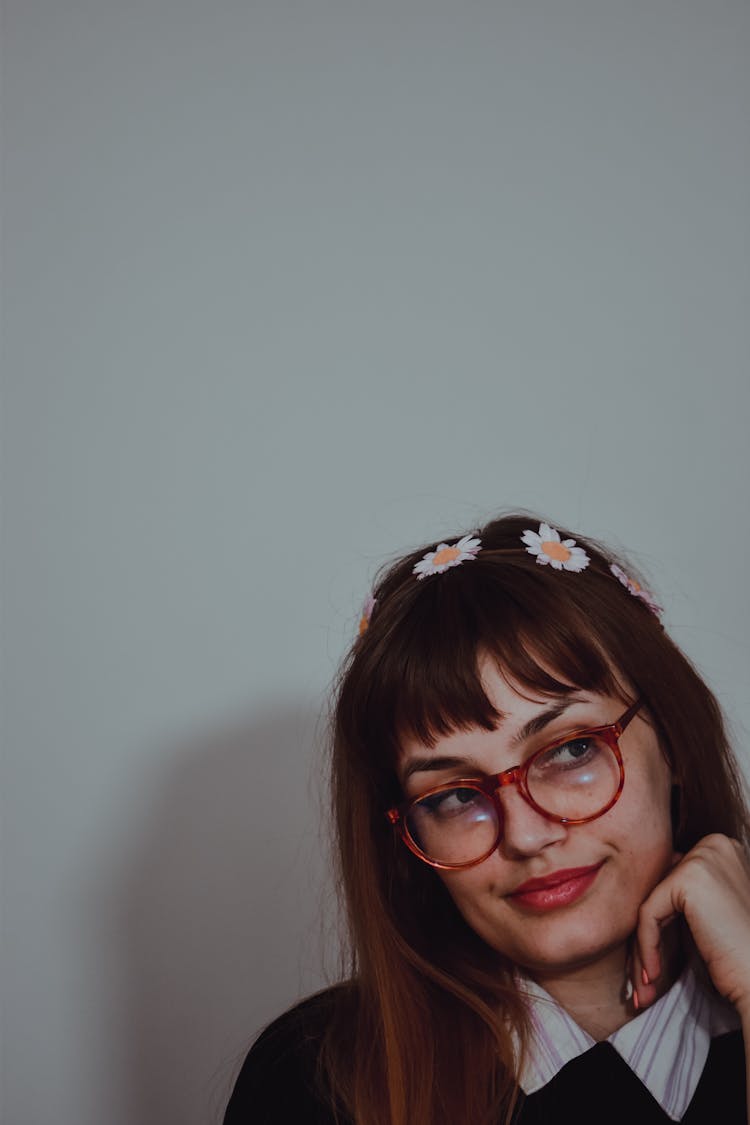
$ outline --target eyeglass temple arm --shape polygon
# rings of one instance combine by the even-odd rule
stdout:
[[[641,697],[636,700],[615,725],[616,729],[618,735],[622,733],[640,709],[645,705],[645,698]]]

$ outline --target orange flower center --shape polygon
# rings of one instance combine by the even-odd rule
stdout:
[[[556,541],[546,541],[541,544],[544,554],[550,558],[562,562],[567,561],[571,556],[571,551],[561,543]]]
[[[458,558],[461,552],[455,547],[446,547],[436,553],[433,558],[433,566],[441,566],[453,561]]]

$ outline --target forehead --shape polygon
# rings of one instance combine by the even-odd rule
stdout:
[[[433,747],[443,736],[475,726],[494,731],[514,696],[537,700],[566,695],[579,688],[617,694],[621,689],[602,639],[586,627],[579,614],[568,613],[569,620],[555,616],[555,606],[534,605],[538,619],[530,620],[525,607],[491,589],[475,589],[474,584],[430,604],[409,603],[389,634],[388,644],[363,648],[362,676],[356,680],[358,736],[393,765],[407,739]],[[432,593],[441,588],[437,583],[431,587]]]
[[[478,676],[484,692],[499,715],[496,728],[505,731],[527,722],[530,717],[542,711],[550,711],[556,708],[572,711],[577,704],[609,704],[625,702],[632,697],[632,686],[610,667],[610,680],[606,686],[602,685],[595,688],[586,688],[563,680],[551,669],[546,669],[558,680],[558,690],[541,691],[520,683],[489,655],[480,655],[477,664]]]
[[[561,683],[561,691],[550,694],[541,692],[524,686],[508,671],[501,667],[489,653],[479,653],[477,660],[477,675],[484,692],[501,717],[511,716],[518,712],[530,708],[534,709],[542,706],[551,699],[561,699],[569,692],[576,692],[576,684],[567,685],[565,691]],[[554,676],[554,670],[547,669]]]
[[[498,715],[495,725],[490,729],[474,724],[444,733],[428,745],[415,736],[401,739],[398,762],[399,772],[403,773],[414,761],[459,759],[493,767],[486,772],[495,772],[516,764],[523,755],[524,745],[534,738],[534,744],[584,726],[597,726],[616,721],[624,704],[623,698],[595,691],[575,688],[553,694],[535,693],[509,681],[493,664],[489,663],[482,669],[482,684]]]

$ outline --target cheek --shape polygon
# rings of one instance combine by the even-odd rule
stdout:
[[[581,829],[586,829],[599,843],[611,861],[614,891],[621,889],[621,911],[635,918],[639,906],[670,868],[673,854],[673,835],[671,815],[671,774],[661,755],[655,754],[641,763],[643,769],[634,769],[626,779],[626,784],[620,799],[609,813]]]
[[[626,783],[621,799],[609,814],[602,819],[600,829],[602,837],[610,840],[617,850],[627,854],[646,858],[652,856],[655,863],[666,854],[670,860],[673,849],[673,833],[671,815],[671,777],[666,764],[660,757],[648,763],[648,768],[633,775]]]
[[[486,913],[495,914],[501,900],[504,871],[497,869],[505,866],[498,856],[493,856],[476,868],[461,872],[440,872],[440,877],[459,912],[473,929],[478,930],[477,922]],[[507,873],[505,878],[507,886]]]

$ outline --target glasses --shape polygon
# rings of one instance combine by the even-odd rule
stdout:
[[[499,793],[504,787],[515,784],[524,800],[545,818],[562,824],[578,825],[594,820],[610,810],[620,797],[624,784],[624,768],[618,739],[645,702],[640,698],[614,723],[569,734],[538,750],[522,764],[483,778],[452,779],[388,811],[386,815],[409,849],[426,864],[439,869],[462,869],[479,864],[495,851],[503,836],[503,811]]]

